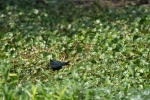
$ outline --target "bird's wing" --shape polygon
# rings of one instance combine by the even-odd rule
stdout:
[[[51,63],[51,67],[56,68],[64,65],[59,61],[55,60],[51,60],[50,65]]]

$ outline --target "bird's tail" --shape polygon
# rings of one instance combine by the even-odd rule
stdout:
[[[69,61],[67,62],[63,62],[63,65],[69,65]]]

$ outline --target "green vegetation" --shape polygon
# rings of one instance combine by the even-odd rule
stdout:
[[[54,2],[47,4],[49,5],[31,3],[20,0],[20,3],[16,1],[17,3],[8,2],[1,7],[0,18],[0,85],[0,100],[54,100],[58,99],[63,100],[103,100],[108,99],[112,100],[116,99],[148,100],[150,97],[150,8],[142,6],[138,7],[136,6],[112,9],[105,9],[96,4],[95,4],[90,7],[83,7],[75,5],[76,4],[67,3],[67,5],[62,2],[58,3]],[[57,59],[63,61],[70,61],[71,65],[64,67],[62,70],[54,72],[48,68],[46,66],[50,58]]]

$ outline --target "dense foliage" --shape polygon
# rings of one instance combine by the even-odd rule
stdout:
[[[136,6],[112,9],[105,9],[96,4],[89,7],[84,7],[69,3],[67,5],[62,2],[58,3],[54,2],[47,4],[49,5],[29,3],[25,0],[25,3],[12,3],[10,2],[1,7],[0,18],[0,71],[0,99],[7,100],[24,100],[29,99],[36,100],[53,100],[57,99],[70,100],[77,100],[84,99],[88,100],[109,99],[121,99],[144,100],[148,100],[150,97],[150,27],[150,8],[142,6],[138,7]],[[48,68],[46,66],[50,58],[65,61],[71,61],[70,65],[60,70],[55,72]]]

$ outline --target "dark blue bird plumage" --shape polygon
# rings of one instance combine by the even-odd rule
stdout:
[[[63,69],[61,68],[65,65],[69,65],[69,62],[61,62],[57,60],[52,60],[51,58],[49,64],[48,62],[48,67],[50,67],[53,71]]]

